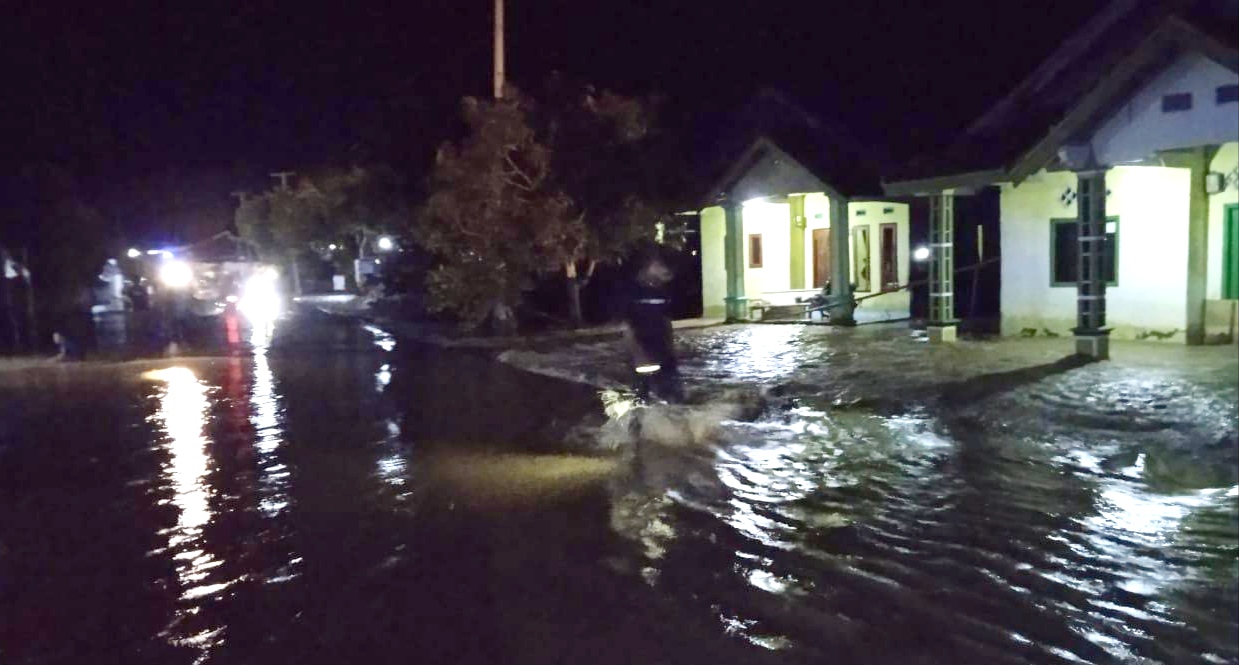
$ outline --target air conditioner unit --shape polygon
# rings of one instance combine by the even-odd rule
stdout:
[[[1225,189],[1226,181],[1224,174],[1216,172],[1210,172],[1205,175],[1205,185],[1206,193],[1210,195],[1220,193]]]

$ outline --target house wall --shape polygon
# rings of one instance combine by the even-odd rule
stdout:
[[[1229,204],[1239,204],[1239,177],[1234,175],[1239,164],[1239,142],[1231,142],[1222,145],[1210,163],[1207,171],[1230,176],[1225,191],[1208,196],[1208,249],[1206,299],[1213,300],[1220,299],[1222,294],[1222,271],[1223,231],[1225,207]]]
[[[746,295],[751,300],[763,298],[766,293],[786,291],[790,290],[790,205],[785,202],[771,202],[758,200],[744,203],[742,209],[744,228],[745,281]],[[760,268],[750,267],[751,260],[748,236],[759,233],[762,237],[762,264]]]
[[[791,290],[791,212],[789,203],[766,200],[750,200],[742,206],[744,264],[746,297],[751,301],[761,299],[775,305],[795,304],[797,298],[806,299],[817,292],[816,288]],[[893,222],[897,224],[898,272],[900,284],[906,284],[909,279],[910,250],[908,205],[886,202],[857,202],[849,205],[850,225],[850,248],[854,240],[851,230],[861,226],[870,228],[873,280],[872,290],[856,293],[857,297],[878,293],[879,287],[880,224]],[[726,280],[725,259],[725,220],[723,208],[716,206],[701,210],[702,308],[704,317],[721,317],[725,315]],[[813,285],[813,261],[812,230],[831,227],[829,198],[821,193],[805,194],[805,285]],[[863,302],[864,312],[880,319],[906,318],[909,314],[910,296],[906,290],[876,296]],[[752,234],[762,235],[763,257],[762,268],[748,268],[751,259],[748,238]],[[849,275],[854,264],[855,252],[849,251]]]
[[[702,298],[703,318],[721,318],[725,316],[726,274],[724,259],[725,241],[725,214],[722,207],[714,206],[703,209],[700,213]]]
[[[876,201],[864,202],[849,203],[849,235],[849,274],[854,275],[857,256],[855,244],[855,228],[869,228],[871,265],[871,288],[866,291],[857,291],[854,295],[858,298],[881,293],[880,274],[880,230],[882,224],[896,223],[898,282],[905,286],[909,280],[910,254],[909,225],[909,206],[905,204]],[[906,318],[910,315],[910,294],[906,289],[874,296],[863,301],[857,315],[872,314],[881,319]]]
[[[1160,150],[1219,144],[1239,137],[1239,103],[1217,104],[1217,90],[1218,86],[1239,84],[1239,75],[1198,53],[1191,53],[1181,57],[1156,76],[1110,117],[1093,136],[1092,144],[1097,163],[1114,164],[1136,161],[1150,156]],[[1187,110],[1166,112],[1162,108],[1163,94],[1191,93],[1193,106]]]
[[[1119,217],[1117,286],[1107,288],[1107,322],[1116,338],[1133,338],[1151,332],[1172,334],[1165,338],[1183,341],[1185,328],[1190,171],[1186,169],[1144,166],[1119,166],[1107,172],[1107,215]],[[1067,336],[1075,325],[1076,287],[1051,287],[1051,220],[1076,217],[1077,202],[1063,203],[1062,194],[1077,187],[1075,174],[1041,172],[1017,186],[1002,185],[1000,207],[1001,231],[1002,334],[1017,335],[1028,328]]]

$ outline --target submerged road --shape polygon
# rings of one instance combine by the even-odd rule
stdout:
[[[5,370],[0,380],[0,663],[20,665],[74,663],[797,663],[1239,663],[1239,497],[1228,469],[1163,453],[1200,432],[1177,424],[1105,411],[1039,424],[1035,415],[1091,395],[1087,374],[1068,374],[957,413],[830,411],[803,399],[754,423],[729,423],[717,447],[661,456],[638,475],[616,454],[565,454],[564,436],[601,412],[594,392],[471,355],[419,348],[348,320],[302,313],[242,349],[202,348],[186,358]],[[700,393],[730,365],[769,370],[771,347],[744,347],[751,331],[706,331],[689,361]],[[1163,387],[1127,382],[1127,395],[1154,413],[1174,415],[1184,398],[1224,420],[1228,390],[1194,393],[1189,382]],[[847,342],[824,338],[800,349],[833,348]]]

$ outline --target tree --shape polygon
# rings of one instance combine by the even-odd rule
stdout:
[[[463,107],[469,135],[458,144],[445,144],[439,149],[431,178],[431,193],[421,211],[414,238],[440,261],[427,277],[430,310],[455,313],[468,328],[476,327],[491,316],[499,329],[510,332],[515,324],[513,310],[538,276],[554,271],[564,263],[565,251],[584,230],[569,214],[571,202],[550,185],[550,154],[548,148],[537,141],[529,120],[531,101],[517,93],[499,102],[465,98]]]
[[[8,182],[14,195],[4,213],[0,243],[10,246],[15,254],[22,247],[21,257],[26,259],[34,292],[33,297],[41,322],[39,329],[49,332],[61,326],[80,324],[73,319],[88,315],[91,299],[91,289],[106,259],[118,255],[125,245],[114,227],[87,199],[79,182],[68,170],[54,165],[40,164],[24,168],[22,174]]]
[[[266,259],[289,263],[294,281],[294,289],[300,291],[298,263],[304,256],[312,252],[342,261],[361,257],[377,235],[407,226],[408,209],[401,179],[392,168],[382,165],[366,167],[355,165],[350,167],[320,169],[298,179],[294,187],[276,187],[260,195],[246,198],[234,213],[238,234],[256,246]],[[338,253],[330,254],[326,250],[331,245],[337,245]]]
[[[548,82],[539,115],[539,130],[552,153],[552,185],[572,202],[568,213],[583,232],[561,250],[569,316],[574,325],[582,324],[581,294],[599,264],[618,263],[642,242],[656,241],[660,224],[666,225],[670,196],[676,184],[675,153],[666,137],[658,132],[656,119],[658,104],[657,99],[629,97],[588,86],[572,86],[556,75]]]
[[[568,311],[574,325],[582,323],[580,293],[600,263],[619,261],[641,242],[655,237],[660,219],[660,167],[651,160],[662,145],[653,131],[654,102],[586,88],[572,88],[553,78],[540,104],[515,91],[506,99],[493,102],[466,98],[464,106],[468,136],[458,144],[445,144],[439,151],[431,181],[431,194],[419,218],[417,240],[441,260],[428,279],[431,307],[457,314],[467,325],[477,325],[489,314],[511,327],[511,311],[537,278],[561,271],[567,280]]]

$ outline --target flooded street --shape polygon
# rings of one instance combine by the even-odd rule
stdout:
[[[1070,340],[1025,340],[929,347],[903,329],[865,330],[768,326],[711,328],[680,335],[692,399],[702,404],[739,385],[763,390],[769,403],[758,419],[724,422],[712,444],[628,455],[564,444],[571,433],[603,424],[597,389],[623,381],[623,360],[614,342],[596,342],[489,357],[415,347],[373,327],[306,314],[286,322],[245,350],[183,359],[0,370],[0,663],[187,663],[1239,663],[1239,473],[1235,429],[1239,366],[1233,350],[1115,344],[1113,362],[1081,367],[1061,360]]]

